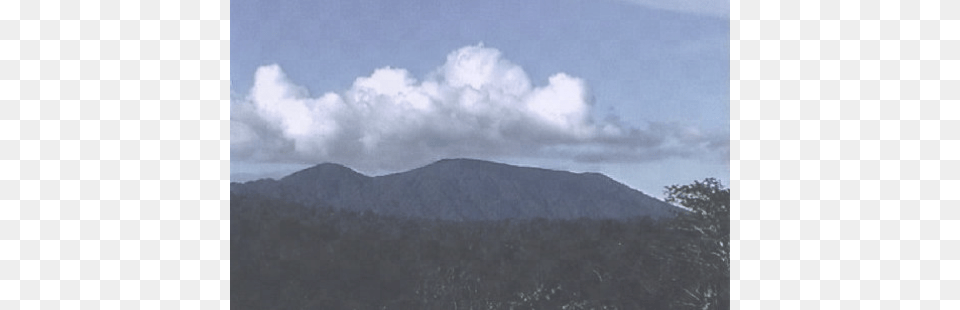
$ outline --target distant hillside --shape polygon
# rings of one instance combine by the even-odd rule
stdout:
[[[309,206],[325,206],[356,211],[372,211],[380,214],[406,217],[457,220],[487,220],[540,218],[553,219],[600,218],[620,219],[649,216],[654,219],[672,216],[681,209],[651,197],[598,173],[578,173],[516,166],[486,161],[467,159],[445,159],[423,167],[400,173],[376,177],[365,176],[341,165],[326,163],[299,171],[277,180],[267,179],[242,183],[231,183],[231,194],[241,196],[260,197],[297,203]]]

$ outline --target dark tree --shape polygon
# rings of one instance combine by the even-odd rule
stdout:
[[[729,254],[730,226],[729,217],[730,195],[729,188],[724,188],[718,179],[708,178],[688,185],[673,185],[665,188],[666,201],[685,207],[689,210],[676,217],[671,224],[672,228],[684,237],[673,248],[673,257],[681,267],[676,269],[680,288],[675,292],[678,309],[729,309],[729,285],[730,273]]]

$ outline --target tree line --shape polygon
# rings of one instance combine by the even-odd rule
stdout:
[[[612,220],[587,219],[565,220],[446,221],[403,218],[314,206],[306,206],[249,196],[231,195],[231,306],[238,309],[729,309],[729,191],[713,178],[691,184],[666,187],[667,201],[690,208],[672,220],[654,221],[647,218]]]

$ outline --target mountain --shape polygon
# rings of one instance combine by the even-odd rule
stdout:
[[[231,195],[253,196],[314,206],[326,206],[357,211],[370,211],[381,214],[417,218],[430,218],[454,220],[490,220],[527,218],[572,219],[583,217],[619,219],[648,216],[654,219],[670,217],[681,209],[651,197],[598,173],[579,173],[517,166],[471,159],[446,159],[409,171],[371,178],[339,164],[324,163],[291,174],[278,180],[264,179],[242,183],[231,183]]]

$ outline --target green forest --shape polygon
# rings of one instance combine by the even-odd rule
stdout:
[[[231,308],[236,309],[548,309],[729,309],[729,190],[714,178],[665,188],[666,201],[688,209],[672,219],[654,221],[647,218],[608,220],[595,219],[561,220],[447,221],[390,217],[368,212],[360,213],[320,206],[307,206],[236,194],[231,194]]]

